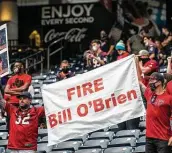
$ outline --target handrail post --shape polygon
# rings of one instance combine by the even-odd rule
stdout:
[[[25,63],[26,73],[28,73],[28,59],[25,59],[26,62]]]
[[[49,45],[47,52],[47,71],[49,71],[50,67],[50,47]]]

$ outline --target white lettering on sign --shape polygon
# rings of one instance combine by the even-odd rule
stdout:
[[[54,39],[56,39],[57,43],[58,42],[62,40],[68,40],[70,42],[81,42],[81,40],[85,38],[86,34],[84,33],[88,30],[85,28],[81,28],[83,29],[77,28],[73,28],[68,31],[66,32],[56,32],[55,29],[52,29],[48,31],[45,35],[44,40],[45,43],[47,43],[53,40]]]
[[[91,12],[93,8],[94,4],[87,5],[85,4],[83,5],[68,5],[67,8],[64,9],[64,6],[54,7],[56,6],[49,7],[51,6],[42,7],[42,19],[47,19],[60,18],[65,17],[63,18],[71,17],[69,16],[79,17],[85,14],[87,17],[90,16]]]

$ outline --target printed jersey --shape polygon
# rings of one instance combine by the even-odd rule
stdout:
[[[144,64],[144,67],[149,67],[151,69],[149,74],[146,74],[142,79],[143,84],[147,87],[148,85],[149,79],[150,78],[146,76],[150,76],[153,72],[157,72],[158,70],[158,66],[159,68],[157,61],[155,60],[150,60]]]
[[[170,123],[170,119],[172,108],[172,96],[165,92],[164,93],[160,95],[156,95],[155,101],[152,103],[151,104],[151,100],[154,95],[154,93],[149,89],[151,88],[147,88],[145,91],[144,95],[146,99],[147,103],[146,123],[146,136],[149,138],[154,138],[164,140],[170,140],[168,139],[172,136]]]
[[[7,83],[8,86],[9,84],[11,90],[12,89],[13,89],[21,87],[26,83],[32,84],[31,83],[31,76],[26,74],[21,74],[23,75],[15,75],[10,78]],[[16,104],[18,104],[19,100],[16,96],[16,95],[5,94],[4,99],[11,103]]]
[[[9,149],[20,150],[36,150],[37,148],[38,127],[38,119],[43,116],[45,115],[44,109],[43,107],[39,107],[35,108],[35,107],[30,108],[27,112],[23,112],[18,108],[8,103],[6,103],[6,105],[5,109],[7,113],[10,118],[10,127],[8,143],[8,147]]]
[[[96,58],[99,58],[97,59],[102,60],[106,63],[107,63],[107,57],[105,52],[101,52]],[[91,61],[93,69],[94,68],[100,67],[101,65],[96,59],[92,58]]]

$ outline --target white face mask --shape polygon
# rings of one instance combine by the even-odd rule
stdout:
[[[92,50],[95,51],[99,50],[98,49],[98,47],[96,46],[92,46]]]
[[[149,44],[148,40],[146,43],[145,41],[145,46],[148,46]]]

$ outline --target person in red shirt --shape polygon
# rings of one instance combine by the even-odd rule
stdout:
[[[144,93],[147,102],[146,119],[146,153],[171,153],[172,139],[172,133],[170,125],[170,118],[172,110],[172,96],[171,96],[164,90],[163,86],[164,82],[164,78],[163,75],[157,72],[155,72],[151,74],[149,81],[149,87],[145,87],[142,82],[141,84],[140,82],[142,88],[145,92]]]
[[[149,77],[153,72],[157,72],[158,70],[158,62],[155,60],[149,58],[149,52],[146,50],[141,50],[139,53],[139,66],[141,71],[142,81],[145,86],[147,86],[149,81]]]
[[[123,41],[119,41],[116,45],[115,49],[116,49],[118,53],[117,60],[123,59],[124,58],[128,56],[129,54],[125,49],[125,43],[124,45]]]
[[[24,73],[24,65],[21,61],[17,61],[17,63],[16,61],[13,67],[13,70],[14,74],[8,81],[4,91],[5,93],[4,97],[6,101],[12,104],[17,105],[18,105],[19,101],[19,98],[18,100],[17,95],[19,95],[24,91],[28,91],[29,87],[31,84],[31,76],[27,74]]]
[[[44,107],[30,107],[31,101],[32,98],[30,93],[28,92],[23,92],[18,96],[19,100],[19,107],[16,107],[7,102],[2,98],[2,94],[0,92],[0,106],[6,111],[8,116],[10,116],[10,127],[8,143],[8,149],[10,149],[12,153],[14,152],[17,153],[35,153],[35,152],[37,149],[38,126],[38,119],[41,117],[45,116],[45,114]]]

